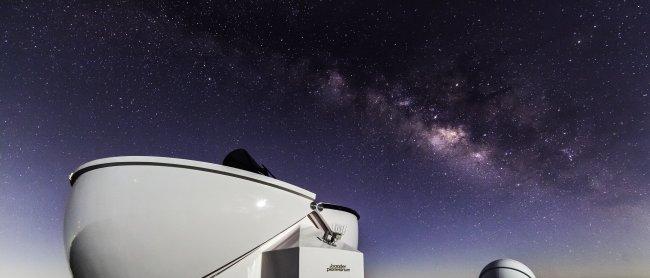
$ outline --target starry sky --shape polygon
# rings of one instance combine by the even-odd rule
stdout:
[[[70,188],[66,177],[80,164],[97,158],[125,155],[149,155],[175,157],[219,163],[228,151],[243,146],[281,179],[315,192],[320,200],[351,206],[361,213],[360,249],[365,253],[366,277],[476,277],[485,264],[502,256],[517,259],[531,267],[538,277],[650,278],[650,139],[649,3],[642,1],[320,1],[198,1],[159,3],[80,1],[2,1],[0,10],[0,277],[69,277],[62,239],[63,216]]]

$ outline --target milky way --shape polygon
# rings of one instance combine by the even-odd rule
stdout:
[[[217,162],[232,148],[245,147],[281,179],[315,192],[319,199],[353,207],[361,213],[361,249],[365,254],[367,277],[475,277],[485,263],[500,257],[513,257],[529,265],[539,277],[644,277],[650,272],[650,200],[648,112],[650,108],[649,37],[650,18],[646,2],[595,3],[515,2],[359,1],[264,2],[118,3],[56,3],[33,1],[0,4],[0,248],[0,270],[1,277],[69,277],[62,246],[62,218],[70,188],[66,179],[71,170],[88,160],[118,155],[158,155]]]
[[[645,168],[637,166],[638,161],[628,158],[643,141],[643,137],[622,138],[614,132],[609,136],[595,136],[612,126],[630,124],[637,127],[642,134],[645,129],[643,120],[632,117],[624,120],[616,117],[594,123],[594,115],[583,115],[578,104],[589,100],[572,100],[572,96],[555,95],[543,86],[530,90],[496,80],[469,80],[460,76],[453,76],[450,69],[431,77],[419,70],[410,79],[381,84],[377,87],[350,88],[342,75],[333,71],[321,88],[325,101],[336,100],[336,104],[352,109],[362,110],[365,116],[396,135],[401,143],[416,146],[420,152],[441,158],[471,174],[487,174],[510,186],[526,184],[537,186],[556,187],[560,192],[578,193],[592,202],[612,203],[638,201],[648,194],[648,188],[644,184]],[[632,192],[625,186],[610,188],[605,192],[598,188],[604,184],[618,184],[629,183],[638,190]],[[615,146],[622,141],[627,142],[627,147]],[[607,173],[620,173],[620,178]],[[602,163],[601,159],[617,162]],[[636,112],[645,115],[641,110]]]

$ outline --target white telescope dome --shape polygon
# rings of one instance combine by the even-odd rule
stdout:
[[[114,157],[94,161],[84,164],[71,176],[72,192],[68,206],[65,223],[65,241],[71,268],[75,277],[112,278],[151,277],[164,278],[187,277],[205,277],[228,267],[287,229],[302,220],[312,211],[310,205],[314,200],[315,194],[298,187],[264,175],[221,165],[188,160],[158,157]]]
[[[350,208],[338,205],[327,203],[318,204],[321,210],[321,213],[334,231],[343,235],[339,241],[339,244],[346,244],[354,249],[358,249],[358,221],[360,217],[356,211]]]
[[[279,180],[262,164],[258,164],[245,149],[236,149],[226,156],[222,165],[174,158],[139,156],[115,157],[96,160],[82,165],[69,177],[72,188],[65,219],[65,242],[70,268],[75,278],[175,278],[182,277],[225,278],[330,278],[334,276],[344,278],[364,278],[363,254],[357,250],[359,213],[350,208],[331,204],[315,202],[315,194],[304,189]]]
[[[490,263],[484,267],[479,276],[479,278],[535,278],[535,276],[531,270],[527,266],[520,262],[515,260],[509,259],[500,259]]]

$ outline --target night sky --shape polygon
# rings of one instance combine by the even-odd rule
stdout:
[[[626,278],[650,277],[650,134],[649,130],[650,92],[650,9],[647,2],[507,1],[302,1],[143,3],[4,1],[0,6],[0,277],[70,277],[63,247],[62,222],[70,187],[67,174],[83,163],[97,158],[126,155],[168,156],[219,163],[228,151],[243,146],[280,179],[317,193],[317,199],[353,207],[360,212],[360,249],[365,253],[366,277],[476,277],[485,263],[507,256],[524,262],[541,278],[559,277]]]

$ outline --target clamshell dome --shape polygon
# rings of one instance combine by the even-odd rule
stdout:
[[[71,176],[72,191],[65,219],[65,242],[72,272],[75,278],[126,278],[155,277],[159,278],[194,277],[203,277],[227,266],[300,221],[311,212],[310,206],[316,195],[301,188],[270,177],[235,168],[209,163],[172,158],[131,156],[100,159],[82,165]]]

